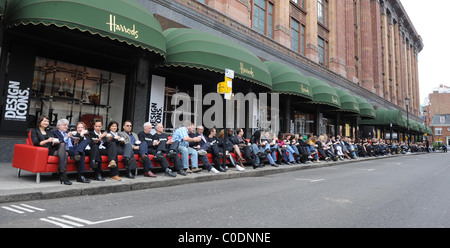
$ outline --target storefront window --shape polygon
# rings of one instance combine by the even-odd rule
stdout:
[[[315,117],[313,114],[303,113],[296,111],[294,113],[294,130],[295,134],[306,135],[304,134],[313,133],[314,131],[314,121]]]
[[[331,137],[336,135],[335,131],[335,127],[334,122],[335,124],[335,119],[329,118],[323,118],[323,130],[321,130],[320,134],[324,134],[324,133]]]
[[[162,96],[162,89],[164,89],[164,100],[162,101],[164,106],[162,113],[162,122],[165,128],[165,132],[171,134],[181,124],[181,120],[189,119],[196,125],[202,125],[209,129],[212,123],[219,131],[223,128],[223,113],[221,109],[216,113],[212,106],[216,102],[206,104],[204,100],[208,93],[215,93],[205,86],[201,85],[192,85],[192,90],[182,86],[178,86],[169,81],[164,86],[164,88],[158,89],[152,87],[152,91],[157,90]],[[270,99],[267,99],[268,103],[253,101],[252,107],[248,101],[238,103],[236,99],[226,104],[233,104],[233,110],[227,111],[227,127],[232,129],[243,128],[245,137],[250,138],[254,131],[259,130],[265,131],[274,130],[278,130],[278,126],[274,127],[272,121],[272,114],[277,109],[272,109]],[[214,111],[211,122],[205,119],[205,115],[208,110],[208,116]],[[202,89],[199,96],[196,95],[195,87]],[[187,96],[191,99],[189,103],[184,102]],[[222,102],[223,96],[219,96],[221,106],[223,107]],[[252,108],[252,118],[249,118],[250,112],[250,108]],[[216,123],[216,117],[222,122]],[[217,113],[221,116],[216,116]]]
[[[84,121],[90,129],[92,118],[102,119],[104,128],[110,120],[121,122],[124,102],[124,97],[126,76],[121,74],[114,73],[89,67],[71,64],[63,62],[40,57],[37,57],[35,63],[34,78],[32,86],[32,96],[29,115],[29,127],[34,127],[36,124],[36,118],[41,115],[47,115],[50,119],[51,126],[55,126],[58,119],[64,118],[68,119],[71,125],[75,125],[79,121]]]

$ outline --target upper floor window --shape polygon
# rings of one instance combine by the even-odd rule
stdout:
[[[445,116],[440,116],[440,123],[445,123]]]
[[[319,64],[325,67],[328,67],[328,41],[327,41],[320,37],[318,37],[318,42]]]
[[[293,2],[300,6],[300,7],[305,8],[305,0],[290,0]]]
[[[273,5],[271,2],[264,0],[256,0],[254,1],[253,20],[253,29],[260,33],[265,35],[271,38],[273,37]]]
[[[328,0],[318,0],[318,22],[326,27],[328,26]]]

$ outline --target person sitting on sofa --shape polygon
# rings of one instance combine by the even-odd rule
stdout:
[[[86,171],[85,162],[85,149],[88,144],[87,140],[79,136],[76,131],[69,132],[68,129],[69,121],[63,118],[57,121],[57,128],[59,129],[53,132],[54,137],[58,138],[60,143],[65,143],[65,149],[72,160],[76,161],[78,177],[77,178],[77,182],[87,183],[91,182],[83,176]]]
[[[44,147],[49,150],[48,154],[52,156],[57,156],[59,160],[58,167],[58,173],[60,178],[60,182],[66,185],[70,185],[72,184],[67,177],[66,170],[67,165],[68,155],[65,149],[65,143],[59,142],[59,139],[55,138],[52,131],[48,130],[50,122],[47,116],[42,115],[38,118],[37,123],[37,127],[31,130],[31,139],[34,146]]]

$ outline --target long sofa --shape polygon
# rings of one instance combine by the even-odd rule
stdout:
[[[43,147],[33,146],[31,139],[31,132],[29,132],[25,144],[15,144],[14,150],[12,166],[17,169],[17,177],[20,177],[21,169],[36,174],[36,183],[40,183],[40,177],[41,173],[56,173],[57,171],[59,160],[57,156],[48,155],[48,149]],[[77,170],[75,162],[69,158],[66,170],[68,172],[76,172]],[[102,162],[101,164],[103,171],[108,171],[108,156],[102,156]],[[125,169],[122,155],[118,155],[118,165],[119,169]],[[155,169],[161,167],[158,162],[153,159],[154,155],[149,155],[149,156]],[[89,157],[85,156],[85,162],[86,170],[89,171],[90,169]],[[143,168],[143,166],[138,155],[134,155],[139,168]],[[210,163],[212,163],[212,155],[207,153]],[[170,166],[173,166],[172,162],[168,160]],[[198,164],[202,164],[200,160]]]

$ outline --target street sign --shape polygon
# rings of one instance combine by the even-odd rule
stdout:
[[[234,71],[230,69],[225,69],[225,77],[232,79],[234,79]]]
[[[224,98],[230,100],[231,100],[232,92],[232,80],[234,77],[234,71],[229,69],[225,69],[225,77],[224,82],[219,82],[217,86],[217,92],[220,94],[224,94]]]
[[[221,94],[231,93],[233,88],[229,87],[229,83],[226,81],[225,81],[223,82],[218,83],[217,90],[218,93]]]

